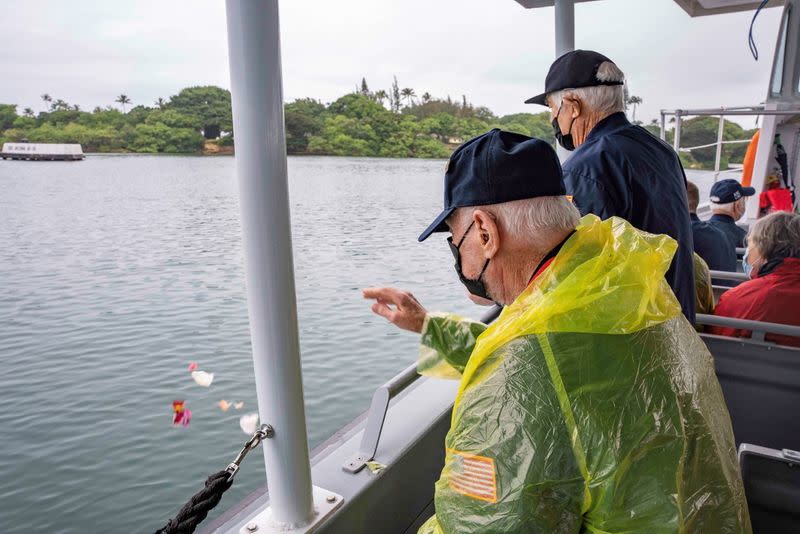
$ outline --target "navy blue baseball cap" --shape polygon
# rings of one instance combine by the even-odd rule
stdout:
[[[573,89],[587,87],[607,85],[623,85],[624,81],[601,81],[597,76],[600,65],[605,62],[613,62],[605,56],[595,51],[581,50],[575,50],[564,54],[554,61],[550,68],[545,81],[545,92],[528,99],[524,103],[533,103],[547,106],[546,98],[548,94],[565,89]]]
[[[520,134],[494,129],[459,146],[449,159],[444,179],[444,209],[419,237],[419,241],[423,241],[433,233],[449,231],[446,220],[457,208],[497,204],[518,200],[546,196],[558,196],[566,194],[560,162],[553,148],[545,141]]]
[[[734,202],[743,197],[748,197],[754,195],[756,191],[751,187],[743,187],[736,179],[725,179],[717,182],[713,185],[710,191],[710,200],[717,204],[725,204]]]

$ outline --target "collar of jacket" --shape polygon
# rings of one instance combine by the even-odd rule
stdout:
[[[722,222],[731,223],[735,224],[735,220],[731,216],[724,214],[714,214],[709,220]]]
[[[780,276],[795,275],[800,275],[800,258],[782,258],[784,259],[775,260],[765,263],[759,270],[757,278],[760,278],[772,274]]]
[[[631,125],[627,119],[624,112],[616,112],[606,117],[597,123],[594,128],[590,131],[585,140],[584,144],[588,143],[596,139],[606,135],[622,127]]]
[[[693,222],[701,222],[701,221],[697,215],[695,214],[697,213],[690,213],[690,220]]]

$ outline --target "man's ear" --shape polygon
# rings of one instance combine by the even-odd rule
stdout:
[[[569,104],[569,110],[570,116],[574,119],[580,116],[581,112],[581,108],[582,108],[580,100],[572,96],[567,96],[569,97],[564,97],[564,101]]]
[[[478,235],[480,240],[480,244],[485,258],[489,259],[495,256],[499,250],[500,246],[500,233],[496,218],[490,213],[486,211],[478,209],[473,212],[473,217]]]

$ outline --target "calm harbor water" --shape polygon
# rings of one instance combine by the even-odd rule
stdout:
[[[234,158],[143,156],[91,156],[79,163],[0,161],[0,432],[0,532],[151,532],[162,525],[200,486],[207,475],[229,463],[246,437],[237,424],[240,415],[256,411],[245,294]],[[289,158],[289,172],[299,320],[309,441],[313,447],[366,409],[374,388],[416,359],[416,340],[372,315],[359,290],[368,285],[394,285],[412,290],[429,309],[445,309],[475,316],[482,311],[469,303],[452,269],[452,257],[441,238],[418,245],[415,238],[441,207],[442,161],[333,158]],[[264,482],[262,456],[250,455],[219,508],[231,505]],[[183,398],[194,415],[188,429],[171,426],[171,402]],[[191,360],[216,376],[209,389],[195,385],[186,368]],[[224,412],[216,405],[220,399],[244,402],[243,409]]]

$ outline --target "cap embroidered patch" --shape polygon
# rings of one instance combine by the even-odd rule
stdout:
[[[459,493],[473,498],[493,503],[497,502],[497,495],[496,474],[494,460],[490,458],[462,452],[452,449],[447,450],[452,456],[448,478],[449,487]]]

